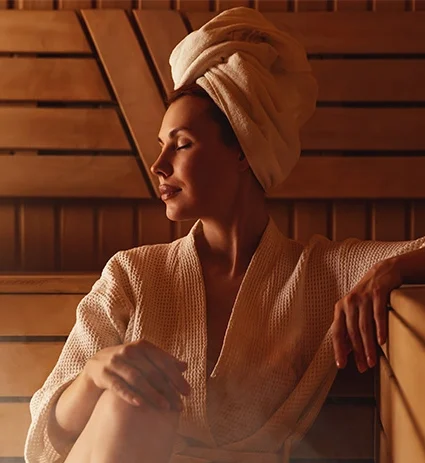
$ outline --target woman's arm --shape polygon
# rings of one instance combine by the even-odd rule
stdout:
[[[388,259],[394,266],[394,271],[400,275],[401,284],[425,284],[425,248],[420,249]],[[386,260],[382,262],[385,264]]]

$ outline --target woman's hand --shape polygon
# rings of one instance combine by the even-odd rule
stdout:
[[[353,351],[358,370],[363,373],[368,367],[372,368],[376,363],[376,339],[381,345],[386,342],[387,334],[387,307],[391,291],[402,284],[402,277],[394,259],[388,259],[377,264],[369,270],[358,284],[343,298],[335,306],[332,328],[332,337],[336,363],[339,368],[345,368],[348,354]]]
[[[135,342],[105,348],[96,353],[87,363],[82,374],[99,389],[112,391],[125,401],[134,406],[139,406],[147,403],[157,408],[165,410],[173,409],[179,411],[183,408],[180,394],[189,395],[190,387],[182,375],[188,365],[150,343],[144,340]]]

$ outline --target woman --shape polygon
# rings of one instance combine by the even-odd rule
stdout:
[[[385,307],[390,291],[406,281],[425,281],[425,239],[401,243],[378,243],[349,240],[338,244],[316,236],[305,246],[282,236],[266,211],[265,191],[285,179],[299,155],[298,129],[314,110],[315,86],[299,44],[283,32],[277,31],[256,11],[238,7],[223,13],[177,46],[170,59],[177,90],[171,97],[159,134],[161,152],[151,171],[159,177],[161,195],[169,220],[199,219],[188,236],[169,244],[145,246],[116,254],[108,263],[95,285],[78,307],[77,320],[55,368],[30,405],[33,419],[26,445],[26,459],[29,463],[60,461],[85,463],[134,462],[288,462],[292,442],[301,438],[318,413],[336,374],[335,360],[343,368],[348,352],[353,348],[360,372],[376,362],[374,320],[380,342],[385,342]]]

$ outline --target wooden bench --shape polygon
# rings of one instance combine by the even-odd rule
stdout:
[[[75,310],[78,303],[89,290],[98,276],[93,274],[69,275],[18,276],[0,276],[0,463],[21,462],[25,438],[30,421],[29,402],[32,395],[43,383],[56,362],[67,336],[75,321]],[[340,373],[318,418],[310,432],[294,453],[293,462],[334,462],[341,458],[348,462],[373,462],[374,444],[374,422],[373,371],[360,376],[351,364],[346,370]]]

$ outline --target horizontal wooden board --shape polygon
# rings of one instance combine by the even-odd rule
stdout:
[[[425,187],[423,179],[423,172],[425,172],[425,157],[411,157],[407,156],[393,157],[348,157],[326,156],[321,157],[303,156],[299,161],[290,175],[281,186],[268,193],[270,198],[312,198],[317,199],[324,198],[425,198]]]
[[[57,274],[27,275],[0,275],[0,294],[78,294],[83,295],[88,293],[95,281],[99,278],[99,274]]]
[[[392,463],[420,462],[425,461],[425,438],[424,431],[418,424],[418,419],[423,411],[414,409],[410,405],[407,400],[411,397],[403,392],[398,385],[400,378],[394,379],[393,374],[385,358],[381,356],[380,367],[380,395],[379,399],[380,407],[380,419],[386,436],[387,436],[393,459]],[[423,396],[423,382],[421,395]],[[423,370],[423,362],[421,367]]]
[[[424,322],[425,318],[425,285],[405,285],[391,292],[390,300],[391,306],[397,314],[408,326],[413,327],[420,337],[425,341],[425,326]]]
[[[75,321],[76,308],[83,296],[68,294],[63,295],[53,294],[46,295],[26,294],[0,294],[0,336],[47,336],[60,335],[64,336],[68,335]]]
[[[423,83],[425,79],[425,59],[393,60],[384,59],[378,60],[358,60],[329,59],[325,60],[310,60],[313,72],[318,81],[319,91],[318,100],[329,102],[350,102],[402,102],[425,101],[425,87]]]
[[[264,12],[265,17],[271,21],[279,28],[287,28],[305,46],[308,53],[351,54],[398,53],[425,53],[425,30],[423,26],[425,19],[425,13],[395,12],[379,12],[372,14],[368,12],[322,12],[288,13],[274,12],[270,13]],[[209,12],[187,12],[187,16],[193,29],[197,29],[217,14]]]
[[[373,420],[374,412],[372,407],[359,407],[339,405],[325,405],[312,429],[294,452],[294,458],[305,458],[304,463],[309,459],[324,458],[359,459],[373,457]],[[15,403],[17,404],[0,404],[0,456],[23,456],[23,445],[30,421],[28,408],[28,404]]]
[[[381,108],[319,107],[301,131],[301,145],[304,150],[404,150],[425,150],[425,134],[423,130],[423,121],[425,117],[425,108]]]
[[[0,57],[0,100],[6,101],[11,100],[20,101],[18,100],[79,101],[112,101],[95,59],[89,58],[11,58]]]
[[[17,150],[22,149],[41,150],[46,149],[53,150],[57,149],[74,150],[114,150],[129,151],[131,148],[118,116],[116,110],[111,108],[94,109],[70,108],[52,108],[0,107],[0,148]]]
[[[0,52],[53,53],[92,53],[75,13],[71,11],[20,11],[8,10],[2,12],[0,16]]]
[[[6,342],[0,342],[0,357],[2,361],[0,372],[0,396],[32,396],[36,390],[40,388],[53,368],[63,347],[63,342],[34,342],[28,343]]]
[[[29,408],[29,404],[25,403],[0,403],[0,457],[23,457],[25,440],[31,420]]]
[[[151,194],[144,180],[135,157],[125,156],[59,156],[0,156],[0,196],[7,197],[25,196],[30,197],[91,198],[150,198]]]

